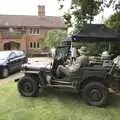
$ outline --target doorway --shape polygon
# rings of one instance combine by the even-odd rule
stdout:
[[[12,42],[7,42],[9,43],[5,43],[4,46],[4,50],[19,50],[20,48],[20,43]]]

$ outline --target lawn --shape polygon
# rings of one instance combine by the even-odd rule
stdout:
[[[1,85],[0,86],[0,120],[120,120],[120,96],[118,95],[112,95],[110,99],[110,104],[105,108],[99,108],[86,105],[80,97],[76,94],[66,92],[64,93],[61,91],[54,91],[54,89],[48,89],[42,93],[42,94],[35,98],[29,98],[20,96],[18,92],[16,87],[16,83],[12,82],[8,82]]]

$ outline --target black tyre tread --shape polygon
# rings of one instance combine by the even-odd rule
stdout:
[[[18,82],[17,86],[18,90],[22,96],[29,97],[36,97],[34,96],[38,95],[38,88],[39,90],[37,82],[33,79],[32,78],[32,77],[25,76],[21,78]],[[32,82],[34,88],[32,89],[34,89],[33,92],[29,93],[26,93],[22,91],[22,83],[26,81],[27,80],[29,80],[29,82]]]
[[[88,83],[88,84],[84,86],[82,93],[83,98],[87,104],[95,106],[104,106],[107,104],[108,96],[109,96],[108,92],[109,94],[108,89],[103,83],[99,82],[92,82]],[[94,102],[90,101],[89,96],[88,98],[87,94],[91,88],[96,88],[101,89],[104,94],[104,98],[99,102]]]

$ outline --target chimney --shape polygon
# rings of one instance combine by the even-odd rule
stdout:
[[[45,6],[39,5],[38,6],[38,16],[45,16]]]

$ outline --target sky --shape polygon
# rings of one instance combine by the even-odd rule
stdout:
[[[7,14],[22,15],[37,15],[37,10],[38,12],[37,6],[40,5],[45,5],[46,13],[46,15],[51,16],[59,16],[63,15],[63,12],[68,11],[66,10],[70,7],[70,3],[69,1],[71,0],[66,0],[65,5],[65,6],[64,10],[60,11],[62,10],[57,10],[59,9],[59,5],[57,0],[0,0],[1,1],[0,4],[0,14]]]
[[[67,12],[70,6],[70,1],[72,0],[65,0],[64,6],[65,4],[65,6],[63,10],[59,10],[59,7],[58,0],[0,0],[0,14],[4,14],[19,15],[37,15],[38,10],[37,6],[40,5],[45,5],[46,15],[49,16],[61,16],[65,13],[63,12]],[[110,9],[106,9],[104,12],[104,19],[108,18],[108,16],[110,16],[113,11]],[[95,21],[100,23],[102,20],[101,13],[101,15],[100,15],[95,18]]]

